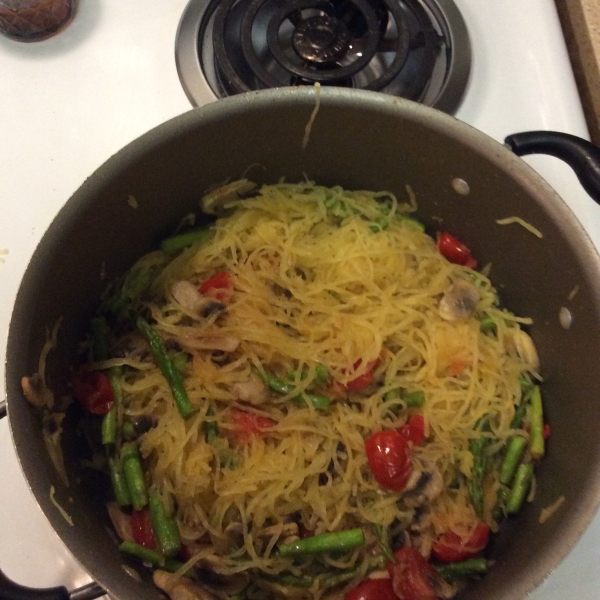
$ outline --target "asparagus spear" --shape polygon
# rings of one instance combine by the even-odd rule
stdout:
[[[473,457],[473,464],[471,472],[471,476],[467,482],[467,486],[473,507],[478,517],[483,518],[484,499],[483,486],[483,481],[487,468],[488,461],[486,451],[492,440],[485,436],[482,436],[469,442],[469,449]],[[489,425],[481,419],[476,423],[476,429],[480,429],[481,431],[485,431],[489,429]]]
[[[483,558],[471,558],[463,561],[441,565],[436,565],[435,568],[446,581],[454,581],[458,579],[473,578],[486,574],[488,570],[488,561]]]
[[[137,445],[133,442],[128,442],[121,447],[121,459],[126,480],[132,504],[135,510],[141,510],[148,502],[148,498],[141,461]]]
[[[149,344],[154,355],[157,361],[162,374],[167,381],[171,389],[171,392],[181,415],[186,420],[194,411],[184,386],[182,375],[168,355],[163,341],[160,336],[143,317],[139,316],[136,320],[137,327]]]
[[[355,567],[353,568],[344,570],[331,575],[329,575],[321,579],[319,587],[321,589],[328,589],[349,581],[357,577],[360,573],[360,567]]]
[[[117,503],[122,506],[127,506],[131,504],[131,499],[124,470],[122,464],[117,460],[113,458],[109,458],[109,466],[114,495]]]
[[[331,533],[326,533],[311,537],[302,539],[286,544],[279,546],[279,552],[280,556],[285,557],[336,551],[345,551],[365,544],[365,537],[361,528],[354,529]]]
[[[266,385],[272,390],[280,394],[285,395],[293,393],[295,386],[279,379],[268,373],[263,371],[258,373]],[[309,403],[313,405],[316,410],[327,410],[329,407],[330,399],[324,396],[303,392],[293,399],[294,401],[302,403]]]
[[[506,514],[515,514],[519,512],[527,494],[533,477],[534,469],[531,463],[519,465],[515,476],[514,481],[506,507]]]
[[[160,550],[166,556],[173,556],[178,554],[181,549],[181,543],[178,529],[175,521],[167,512],[161,498],[157,493],[153,491],[149,495],[149,511],[152,524]]]
[[[171,558],[165,557],[157,551],[146,548],[145,547],[130,541],[125,541],[120,544],[119,549],[122,553],[127,554],[152,565],[152,566],[159,567],[171,572],[177,572],[183,567],[183,563],[177,560]]]
[[[161,250],[168,254],[174,254],[179,251],[190,246],[199,241],[206,239],[211,233],[209,229],[205,228],[198,229],[192,230],[164,239],[160,244]]]
[[[523,437],[519,435],[512,437],[508,445],[504,459],[501,467],[500,480],[501,484],[509,484],[511,481],[517,469],[518,464],[522,456],[527,444],[527,440]]]
[[[531,403],[530,422],[530,449],[532,458],[536,460],[542,457],[545,451],[545,443],[543,433],[544,426],[542,400],[539,386],[534,386],[530,402]]]

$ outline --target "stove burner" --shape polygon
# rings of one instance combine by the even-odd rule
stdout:
[[[295,51],[302,59],[315,63],[334,63],[342,58],[346,53],[350,45],[350,33],[344,23],[337,19],[328,15],[320,15],[307,18],[295,27],[292,37],[292,43]]]
[[[470,44],[465,24],[452,0],[190,0],[180,23],[176,48],[178,70],[186,92],[193,104],[204,104],[215,96],[221,97],[257,89],[316,83],[373,90],[404,97],[453,112],[460,102],[470,72]]]

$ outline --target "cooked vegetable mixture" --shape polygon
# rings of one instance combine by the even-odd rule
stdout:
[[[115,500],[107,507],[126,557],[154,565],[154,582],[174,600],[293,598],[363,600],[433,600],[453,597],[464,583],[487,573],[486,545],[504,517],[519,512],[532,489],[535,463],[542,458],[549,429],[544,422],[535,345],[521,326],[531,322],[500,308],[497,293],[467,247],[445,231],[432,238],[412,215],[415,207],[386,192],[349,191],[310,184],[257,186],[244,179],[214,190],[202,199],[202,210],[216,216],[214,224],[165,239],[160,249],[141,258],[109,292],[90,328],[89,353],[72,384],[73,395],[88,412],[101,416],[101,437]]]

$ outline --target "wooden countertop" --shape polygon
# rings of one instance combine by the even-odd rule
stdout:
[[[600,2],[596,0],[555,0],[569,52],[592,140],[600,146]]]

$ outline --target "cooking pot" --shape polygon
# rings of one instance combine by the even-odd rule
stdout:
[[[36,372],[47,330],[61,318],[57,348],[49,356],[47,378],[57,397],[65,393],[81,341],[106,283],[100,274],[119,275],[176,228],[184,215],[197,210],[199,197],[210,185],[244,175],[258,182],[298,181],[306,177],[322,184],[390,191],[405,199],[408,184],[417,196],[419,218],[431,233],[445,229],[465,242],[482,265],[489,264],[504,307],[534,319],[530,330],[543,366],[545,408],[553,434],[537,480],[535,499],[516,517],[507,520],[488,548],[495,565],[484,579],[467,587],[461,599],[519,600],[540,583],[571,549],[592,518],[600,501],[600,377],[596,371],[600,346],[600,258],[578,221],[559,197],[516,153],[544,151],[569,159],[589,191],[600,199],[600,152],[588,142],[559,134],[521,134],[508,140],[514,152],[446,114],[406,101],[376,93],[341,89],[287,88],[241,95],[193,110],[160,126],[125,147],[88,178],[59,213],[35,251],[19,290],[9,330],[6,371],[7,407],[14,444],[26,478],[42,510],[65,544],[97,583],[77,592],[79,599],[96,597],[103,589],[119,600],[157,599],[161,596],[145,572],[140,582],[126,572],[105,512],[106,484],[81,466],[80,436],[76,435],[77,416],[66,416],[63,446],[70,486],[66,488],[53,467],[43,441],[41,419],[21,394],[21,377]],[[68,598],[65,588],[39,591],[21,588],[0,577],[0,598]],[[540,510],[562,497],[566,498],[557,515],[540,525]],[[519,224],[499,225],[496,220],[517,216],[544,234],[541,239]],[[51,487],[56,490],[56,500],[73,518],[70,526],[50,498]],[[313,112],[317,113],[305,139],[306,128]]]

